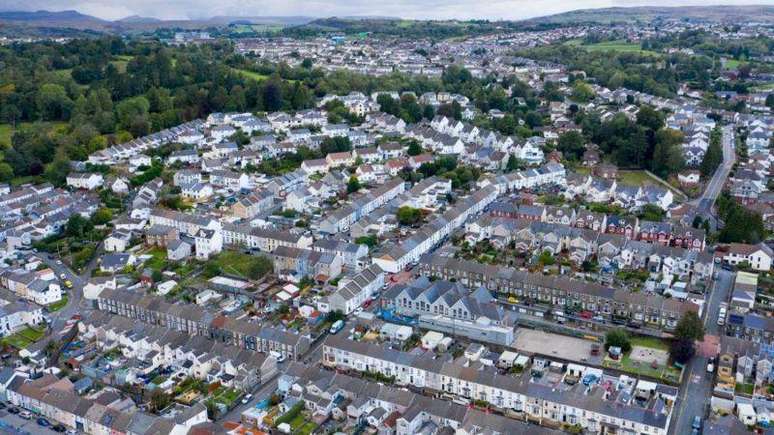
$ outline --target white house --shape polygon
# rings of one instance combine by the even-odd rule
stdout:
[[[94,190],[99,187],[104,183],[104,179],[102,175],[98,173],[71,173],[66,178],[66,182],[68,186],[78,189]]]
[[[722,260],[732,265],[737,265],[743,262],[747,262],[752,269],[760,271],[769,271],[771,267],[772,257],[772,250],[766,245],[762,243],[757,245],[753,245],[737,243],[728,244],[728,251],[723,255]]]

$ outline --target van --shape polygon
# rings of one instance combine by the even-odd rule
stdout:
[[[274,351],[270,351],[270,356],[274,357],[277,362],[277,363],[281,363],[285,361],[285,356],[282,354],[278,352]]]
[[[337,321],[333,323],[329,330],[330,334],[335,334],[339,332],[344,326],[344,321],[342,320],[337,320]]]

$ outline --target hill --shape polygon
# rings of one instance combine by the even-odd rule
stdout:
[[[0,12],[0,23],[8,25],[53,28],[64,28],[86,30],[104,30],[110,23],[110,22],[72,10],[57,12],[41,10],[32,12],[16,11],[12,11]]]
[[[595,23],[604,24],[618,22],[630,22],[634,21],[645,22],[674,19],[685,19],[697,21],[720,22],[732,24],[742,21],[751,21],[767,23],[774,23],[774,6],[750,5],[748,6],[694,6],[678,7],[656,6],[634,7],[617,7],[598,9],[586,9],[571,11],[553,15],[524,20],[523,23],[538,24],[557,24],[561,25],[573,23]]]

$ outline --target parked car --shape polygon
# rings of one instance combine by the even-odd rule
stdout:
[[[701,417],[697,415],[698,416],[694,416],[692,423],[692,429],[694,429],[696,431],[700,431],[702,427],[702,421]]]
[[[46,427],[50,427],[51,425],[51,423],[46,419],[42,417],[38,417],[36,421],[39,426]]]
[[[23,412],[22,410],[19,414],[20,417],[26,420],[30,420],[32,416],[30,412],[25,410]]]
[[[60,424],[57,424],[53,426],[52,429],[53,430],[57,432],[63,433],[67,431],[67,429],[64,425]]]
[[[21,411],[17,408],[12,406],[8,408],[8,412],[12,414],[19,414],[20,412]]]

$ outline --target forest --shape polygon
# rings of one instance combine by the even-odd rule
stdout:
[[[261,63],[234,53],[232,44],[226,41],[206,45],[173,47],[150,41],[127,42],[119,38],[106,38],[74,40],[64,44],[53,43],[17,44],[0,47],[0,141],[0,181],[23,180],[33,176],[44,176],[54,184],[61,184],[69,168],[69,160],[84,160],[94,151],[219,111],[239,111],[266,112],[311,108],[317,98],[329,93],[344,94],[354,91],[370,93],[376,90],[412,91],[418,95],[430,91],[448,91],[466,95],[481,109],[515,110],[514,99],[518,96],[528,97],[532,108],[538,104],[525,85],[514,86],[515,92],[512,98],[507,97],[503,87],[510,83],[496,84],[494,79],[476,79],[464,68],[451,66],[441,78],[418,77],[397,73],[382,77],[372,77],[346,72],[325,73],[307,62],[299,68]],[[434,116],[434,112],[407,100],[398,113],[410,123]],[[521,114],[534,126],[541,125],[541,117],[533,112]],[[509,117],[503,132],[514,133],[515,118]],[[447,113],[458,116],[453,107],[446,107]],[[243,71],[256,73],[254,77]]]

